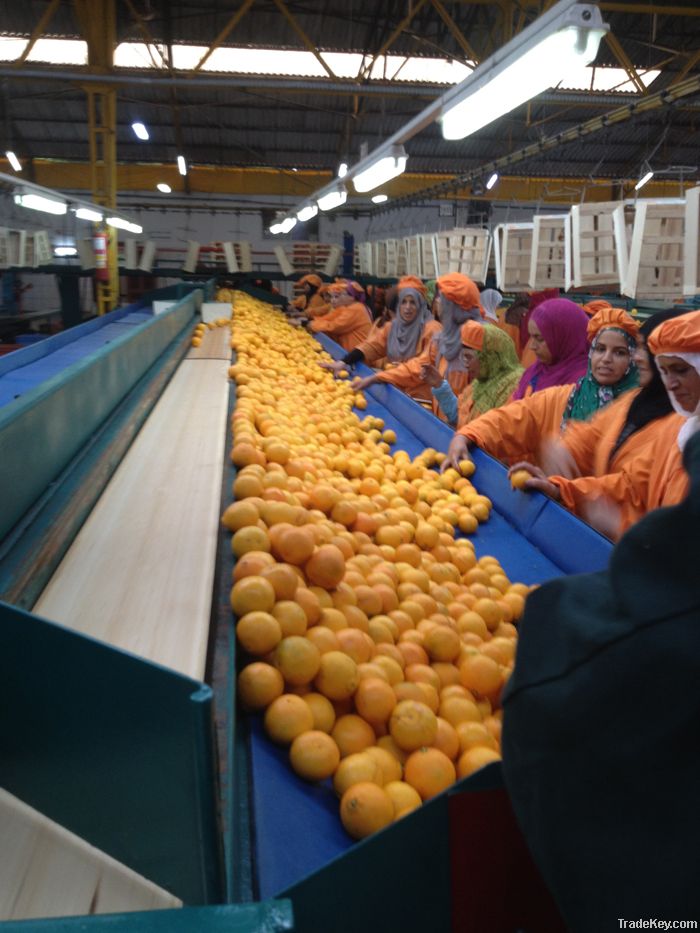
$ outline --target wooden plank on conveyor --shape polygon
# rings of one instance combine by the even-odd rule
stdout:
[[[34,613],[200,680],[204,677],[219,518],[228,395],[229,335],[228,327],[207,332],[200,351],[217,352],[226,345],[226,359],[188,357],[183,361],[34,608]]]
[[[0,921],[162,909],[183,906],[180,900],[59,825],[4,790],[0,788],[0,832],[3,842],[0,852]]]

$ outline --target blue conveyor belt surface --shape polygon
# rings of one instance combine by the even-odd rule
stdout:
[[[251,725],[250,752],[254,817],[255,861],[260,898],[277,895],[339,856],[353,844],[340,823],[338,801],[329,782],[312,786],[294,775],[289,764],[287,750],[275,746],[265,737],[259,717]],[[611,544],[573,516],[539,494],[526,494],[511,489],[503,466],[480,451],[474,451],[477,470],[471,481],[495,504],[489,519],[471,537],[478,555],[496,555],[512,582],[539,583],[566,573],[591,571],[605,567]],[[445,451],[452,433],[448,427],[393,387],[379,384],[366,392],[368,410],[356,412],[361,417],[368,414],[383,419],[386,427],[394,430],[398,438],[392,450],[404,449],[414,458],[428,446]],[[337,359],[344,351],[322,335],[319,342]],[[359,367],[358,374],[369,374],[369,370]]]
[[[0,371],[0,407],[21,396],[31,389],[63,371],[75,363],[153,318],[149,311],[135,311],[95,329],[77,329],[73,331],[77,339],[66,342],[62,341],[53,351],[36,359],[29,351],[18,351],[5,361],[18,364],[4,372]],[[23,364],[24,358],[28,358],[28,362]]]

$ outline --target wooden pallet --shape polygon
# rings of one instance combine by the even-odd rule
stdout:
[[[574,288],[597,288],[604,287],[619,291],[621,287],[620,254],[624,248],[624,263],[628,252],[626,236],[621,244],[618,239],[614,222],[614,211],[620,206],[620,202],[600,202],[596,203],[573,205],[571,209],[572,265],[572,280]]]
[[[486,228],[456,228],[434,234],[432,239],[434,264],[439,276],[453,271],[461,273],[482,284],[486,281],[491,249],[491,235]]]

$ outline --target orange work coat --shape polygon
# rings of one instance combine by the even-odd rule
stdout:
[[[536,464],[542,440],[550,434],[560,434],[561,422],[574,384],[547,388],[524,398],[491,410],[458,428],[458,432],[488,453],[509,465],[524,459]]]
[[[371,323],[366,307],[357,301],[352,304],[341,306],[311,320],[309,325],[312,332],[316,333],[320,332],[325,333],[336,341],[347,351],[352,350],[365,340],[371,328]]]
[[[421,379],[420,372],[423,365],[428,364],[436,365],[438,353],[437,343],[434,339],[430,339],[422,354],[377,374],[378,381],[387,382],[400,388],[412,397],[418,400],[430,403],[433,413],[442,420],[446,420],[436,400],[432,394],[430,386]],[[452,371],[447,373],[448,361],[442,356],[437,364],[440,374],[447,379],[452,390],[458,398],[469,382],[469,377],[466,371]],[[431,322],[427,322],[426,329],[431,326]]]

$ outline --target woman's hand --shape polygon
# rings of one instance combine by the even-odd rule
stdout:
[[[460,472],[459,465],[460,461],[470,458],[468,452],[468,439],[463,435],[458,433],[453,436],[451,441],[445,458],[440,466],[440,472],[443,473],[449,468],[453,468]]]
[[[508,472],[509,479],[513,480],[516,473],[522,472],[530,474],[530,478],[525,480],[522,484],[518,482],[513,482],[514,488],[519,488],[525,490],[537,490],[555,501],[559,501],[560,497],[560,491],[557,485],[548,480],[547,475],[542,469],[528,462],[522,461],[513,465]]]
[[[372,385],[377,381],[377,375],[373,375],[363,378],[357,377],[352,380],[351,386],[354,391],[361,391]]]
[[[429,385],[434,388],[437,388],[442,383],[443,378],[438,369],[431,364],[422,364],[420,372],[420,378]]]
[[[540,451],[540,457],[544,470],[548,476],[561,476],[568,479],[578,478],[580,474],[576,461],[566,445],[559,438],[551,437],[545,439],[542,443]]]
[[[333,372],[338,373],[344,370],[346,366],[342,361],[338,360],[334,360],[330,361],[319,361],[319,366],[324,369]]]

